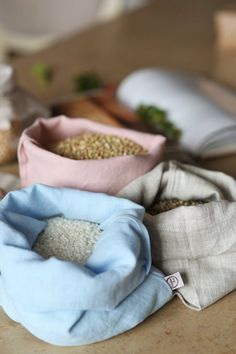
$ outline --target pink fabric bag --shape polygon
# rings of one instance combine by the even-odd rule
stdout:
[[[21,183],[23,187],[36,183],[40,183],[55,186],[59,186],[77,188],[82,190],[102,192],[110,194],[115,194],[130,182],[139,176],[143,175],[154,167],[160,160],[165,142],[165,136],[148,134],[96,123],[85,119],[72,119],[61,116],[56,118],[46,119],[39,119],[31,126],[24,131],[20,139],[18,150],[18,155]],[[99,160],[75,160],[63,157],[48,151],[44,147],[49,143],[77,135],[90,132],[94,133],[113,134],[128,138],[138,143],[148,150],[148,154],[144,156],[122,156]]]

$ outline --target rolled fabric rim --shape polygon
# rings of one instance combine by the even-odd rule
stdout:
[[[84,119],[72,119],[61,116],[47,120],[39,119],[30,127],[24,131],[20,139],[18,150],[19,167],[22,186],[25,187],[35,183],[40,183],[53,186],[77,188],[83,190],[102,192],[114,195],[131,181],[149,171],[160,161],[166,138],[160,135],[155,135],[137,132],[132,130],[109,126],[97,123]],[[78,135],[84,133],[94,133],[111,134],[128,138],[141,145],[148,151],[147,155],[141,155],[119,156],[106,159],[96,160],[74,160],[60,156],[49,151],[45,147],[49,142],[53,142],[64,139],[70,136]]]
[[[171,290],[164,280],[161,272],[155,271],[151,273],[151,265],[150,244],[148,232],[142,223],[144,208],[130,201],[123,199],[102,194],[75,190],[67,188],[57,188],[41,185],[34,185],[30,187],[9,193],[0,203],[0,228],[2,236],[0,240],[0,304],[11,318],[20,323],[36,336],[48,342],[61,345],[74,345],[91,343],[111,337],[135,326],[153,312],[170,300],[172,296]],[[68,218],[85,220],[99,223],[102,230],[101,236],[98,240],[92,253],[84,266],[74,262],[63,261],[53,257],[46,260],[31,249],[39,234],[46,226],[46,218],[62,215]],[[139,297],[138,293],[147,294],[147,300]],[[138,310],[138,300],[143,306]],[[108,330],[107,320],[111,322]]]

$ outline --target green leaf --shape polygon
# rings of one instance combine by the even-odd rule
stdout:
[[[180,138],[182,133],[180,129],[174,125],[171,121],[168,120],[167,113],[165,110],[161,109],[158,107],[151,105],[147,105],[141,104],[138,108],[136,112],[140,119],[146,123],[156,128],[158,131],[166,136],[171,140],[178,141]]]
[[[75,86],[75,92],[78,93],[84,92],[95,89],[101,88],[103,85],[101,80],[97,74],[93,72],[86,72],[79,75],[78,75],[74,78]]]
[[[32,70],[32,71],[36,78],[42,82],[42,83],[47,84],[52,80],[53,75],[53,71],[51,67],[48,64],[41,62],[33,65]]]

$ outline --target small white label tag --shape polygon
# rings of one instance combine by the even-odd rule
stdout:
[[[174,290],[184,286],[184,283],[182,278],[179,272],[175,272],[177,273],[174,273],[165,277],[164,278],[167,283],[168,283],[172,290]]]

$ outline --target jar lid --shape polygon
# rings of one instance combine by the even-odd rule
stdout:
[[[0,64],[0,94],[5,94],[9,92],[15,87],[16,79],[14,68],[9,65],[5,64]]]

